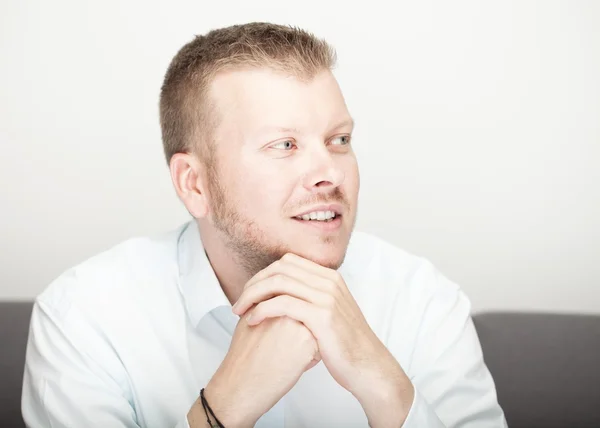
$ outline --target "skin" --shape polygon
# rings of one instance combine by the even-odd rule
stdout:
[[[212,82],[209,93],[219,115],[218,125],[214,132],[215,161],[212,168],[192,153],[179,153],[170,162],[172,180],[178,194],[188,210],[197,220],[206,253],[226,295],[234,305],[233,312],[241,316],[226,357],[205,389],[205,397],[226,427],[251,426],[293,387],[303,373],[322,360],[336,381],[360,401],[372,427],[401,427],[412,404],[414,390],[404,371],[370,328],[337,269],[343,262],[356,217],[359,186],[358,166],[351,144],[353,124],[341,91],[332,73],[326,70],[306,81],[264,69],[222,72]],[[296,216],[325,204],[338,213],[337,221],[327,226],[297,220]],[[196,401],[188,416],[191,427],[207,426],[202,405]]]

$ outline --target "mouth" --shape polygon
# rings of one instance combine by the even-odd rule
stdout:
[[[323,222],[331,222],[338,218],[342,216],[341,214],[333,210],[323,210],[319,211],[313,211],[309,212],[293,217],[295,219],[300,221]]]
[[[313,210],[291,218],[303,226],[309,227],[320,232],[329,232],[338,230],[342,224],[342,214],[334,209],[330,209],[326,210]]]

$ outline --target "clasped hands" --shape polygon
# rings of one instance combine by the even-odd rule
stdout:
[[[414,390],[410,381],[394,357],[371,329],[342,277],[337,271],[329,269],[294,254],[289,253],[258,273],[248,281],[233,308],[234,313],[245,318],[249,326],[257,326],[267,318],[288,317],[301,323],[311,332],[317,343],[321,359],[336,382],[349,391],[358,399],[366,413],[371,426],[401,427],[412,404]]]

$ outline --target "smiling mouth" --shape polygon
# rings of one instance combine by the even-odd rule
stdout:
[[[315,211],[299,216],[292,217],[295,219],[303,221],[320,222],[326,222],[324,223],[330,222],[341,217],[342,215],[337,213],[333,211]]]

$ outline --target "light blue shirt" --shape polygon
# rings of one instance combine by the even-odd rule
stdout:
[[[130,239],[64,272],[37,298],[34,306],[27,351],[22,400],[23,415],[28,427],[100,427],[105,428],[146,427],[151,428],[188,427],[186,414],[227,353],[238,317],[234,315],[204,252],[196,223],[192,221],[173,231],[160,236]],[[483,360],[481,348],[470,315],[470,302],[458,286],[443,276],[426,260],[409,254],[371,235],[355,231],[340,272],[372,329],[397,359],[415,386],[415,397],[404,428],[443,427],[506,427],[505,417],[498,404],[493,380]],[[333,380],[322,362],[303,375],[290,392],[259,420],[257,427],[368,427],[367,419],[358,401]]]

